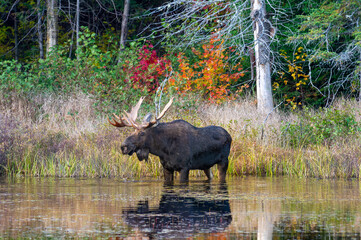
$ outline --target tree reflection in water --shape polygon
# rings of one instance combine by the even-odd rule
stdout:
[[[198,185],[196,189],[193,189],[189,186],[165,186],[158,207],[149,208],[148,201],[139,201],[137,207],[128,208],[123,211],[123,216],[126,223],[133,228],[136,228],[145,235],[151,239],[155,237],[170,238],[181,238],[191,236],[196,233],[211,233],[224,232],[231,222],[232,218],[231,210],[228,197],[228,190],[226,184],[216,185],[211,185],[207,183],[203,186]]]
[[[162,186],[163,181],[154,180],[146,181],[120,181],[116,179],[35,178],[9,179],[0,179],[0,239],[46,238],[65,239],[71,238],[132,239],[170,238],[183,239],[331,239],[360,239],[361,219],[361,186],[359,181],[341,180],[331,180],[245,177],[227,179],[227,186],[219,185],[214,181],[210,183],[197,180],[190,181],[188,186]]]

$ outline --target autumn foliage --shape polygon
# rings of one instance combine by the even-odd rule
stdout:
[[[155,93],[156,89],[157,89],[165,71],[167,66],[169,65],[169,61],[164,57],[159,57],[154,49],[152,44],[145,44],[138,52],[138,59],[139,61],[137,65],[132,69],[132,73],[130,79],[133,84],[133,88],[141,88],[145,87],[149,93]]]
[[[190,59],[186,57],[184,53],[177,54],[178,68],[168,82],[176,90],[178,94],[195,93],[201,94],[204,98],[209,100],[210,102],[219,103],[225,100],[232,99],[234,98],[229,88],[238,81],[240,77],[245,76],[239,63],[232,66],[230,66],[229,55],[231,49],[226,49],[222,47],[223,40],[213,37],[209,42],[202,45],[201,50],[191,49],[197,61],[191,63]]]
[[[307,100],[313,96],[313,92],[309,88],[307,85],[309,82],[309,75],[305,73],[304,67],[306,61],[307,55],[302,47],[300,47],[291,55],[293,56],[288,56],[286,50],[281,50],[280,54],[284,59],[287,65],[287,71],[278,71],[278,78],[276,78],[273,84],[273,90],[277,92],[281,93],[286,105],[290,105],[291,109],[295,109],[299,106],[302,106]]]

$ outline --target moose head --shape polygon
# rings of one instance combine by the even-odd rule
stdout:
[[[113,119],[111,120],[108,118],[109,123],[114,126],[119,128],[124,127],[131,127],[135,129],[134,133],[125,139],[121,146],[122,153],[125,154],[131,155],[135,153],[140,161],[144,160],[148,161],[149,151],[150,146],[147,141],[149,135],[148,130],[154,126],[156,126],[160,119],[163,117],[170,107],[173,101],[173,98],[170,100],[159,115],[153,119],[151,114],[147,114],[140,125],[136,121],[140,107],[145,97],[141,97],[136,105],[132,109],[130,113],[124,111],[125,115],[122,117],[117,115],[113,113]]]

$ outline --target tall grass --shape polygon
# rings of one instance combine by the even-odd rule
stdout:
[[[93,106],[94,102],[91,97],[80,93],[69,96],[41,95],[33,96],[30,101],[13,95],[10,99],[0,99],[0,171],[4,174],[19,176],[49,176],[72,177],[80,176],[95,177],[118,177],[125,178],[162,177],[163,171],[158,158],[153,156],[146,162],[139,162],[135,156],[130,157],[122,155],[120,151],[121,142],[131,133],[132,129],[116,129],[108,124],[106,117],[95,112]],[[182,110],[175,104],[164,120],[169,121],[182,118],[197,126],[216,125],[222,126],[229,131],[233,139],[228,172],[233,176],[253,175],[262,176],[276,176],[283,175],[299,177],[338,178],[359,178],[361,170],[361,145],[359,136],[356,134],[345,137],[339,135],[331,143],[303,145],[300,141],[297,146],[288,144],[290,136],[286,134],[287,124],[296,123],[301,120],[302,114],[275,112],[268,116],[257,113],[253,99],[246,99],[218,106],[201,103],[192,109]],[[341,100],[335,104],[334,109],[350,109],[357,122],[361,122],[360,107],[360,102]],[[191,177],[205,177],[202,171],[192,171]],[[216,177],[218,172],[213,171]]]

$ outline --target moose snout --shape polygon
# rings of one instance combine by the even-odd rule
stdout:
[[[127,154],[128,152],[126,151],[129,149],[125,146],[121,146],[121,150],[123,154]]]
[[[135,146],[134,145],[130,145],[126,144],[128,145],[122,145],[121,148],[122,153],[125,154],[131,155],[133,154],[135,150]]]

